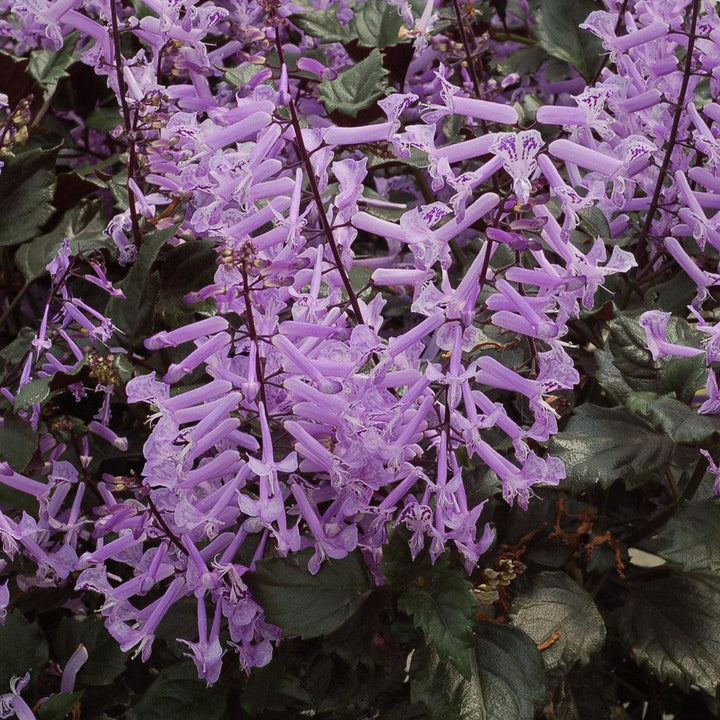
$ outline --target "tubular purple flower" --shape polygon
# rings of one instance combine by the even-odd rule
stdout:
[[[503,105],[497,102],[492,102],[469,98],[454,96],[449,106],[453,113],[463,115],[490,122],[513,125],[518,122],[518,118],[517,111],[511,105]]]
[[[223,316],[214,316],[213,317],[183,326],[171,331],[163,331],[146,339],[144,343],[146,348],[150,350],[157,350],[168,347],[176,347],[183,343],[193,341],[203,336],[209,336],[228,329],[228,322]]]
[[[193,442],[187,445],[185,451],[185,457],[190,460],[194,460],[201,456],[227,437],[230,432],[237,429],[241,421],[237,418],[227,418],[207,431],[205,435],[195,438]]]
[[[128,447],[128,442],[126,438],[118,436],[117,434],[108,427],[96,421],[91,421],[87,427],[89,431],[101,437],[112,445],[117,449],[123,452],[127,451]]]
[[[667,356],[690,357],[703,354],[703,350],[667,342],[667,329],[672,313],[657,311],[647,311],[640,317],[639,324],[645,330],[649,351],[655,361]]]
[[[446,243],[463,231],[472,225],[491,210],[497,206],[500,201],[499,196],[494,193],[485,193],[469,206],[466,210],[462,219],[454,218],[436,230],[434,233],[436,240],[442,243]]]
[[[207,360],[216,353],[227,347],[231,340],[230,335],[226,332],[220,332],[208,340],[201,344],[181,362],[176,364],[171,364],[168,371],[164,377],[164,381],[169,384],[173,384],[192,371]]]
[[[339,381],[324,377],[318,366],[301,352],[297,348],[294,344],[283,335],[280,334],[273,336],[272,343],[284,356],[298,367],[317,383],[320,390],[329,394],[333,394],[338,392],[342,389],[342,385]]]
[[[0,483],[14,489],[34,496],[39,499],[47,496],[49,491],[49,486],[26,477],[14,471],[6,461],[0,461]]]
[[[624,36],[614,38],[611,43],[611,47],[615,50],[625,52],[630,49],[666,36],[669,31],[669,26],[665,23],[661,21],[656,21],[642,28]]]
[[[422,340],[443,324],[445,318],[443,314],[438,313],[425,319],[416,326],[402,335],[392,338],[388,345],[388,356],[395,358],[416,343]]]
[[[86,647],[81,643],[68,660],[62,673],[60,687],[60,692],[65,693],[72,692],[75,686],[77,674],[86,662],[89,656]]]
[[[287,210],[291,204],[290,198],[286,196],[279,196],[271,201],[261,209],[245,218],[229,228],[227,232],[230,237],[241,240],[267,223],[275,220],[277,216]]]
[[[265,112],[256,112],[249,116],[226,127],[217,127],[204,135],[205,144],[214,151],[240,141],[245,140],[256,134],[262,129],[270,124],[272,120],[271,115]]]
[[[617,102],[618,109],[626,113],[633,113],[648,109],[662,102],[662,93],[658,90],[653,88],[631,98]]]
[[[323,129],[323,139],[326,144],[333,146],[355,145],[385,141],[389,140],[394,130],[394,123],[390,122],[356,127],[341,127],[335,126]]]
[[[404,231],[396,224],[382,219],[362,211],[353,215],[351,222],[356,229],[370,232],[381,237],[402,242],[406,240]]]
[[[449,164],[475,158],[479,156],[490,154],[492,145],[496,140],[499,134],[497,133],[489,133],[473,139],[441,147],[436,149],[434,154],[437,159],[446,159]]]
[[[476,362],[477,371],[475,377],[477,382],[501,389],[519,392],[529,398],[537,397],[540,393],[540,388],[537,382],[523,377],[511,369],[506,367],[490,356],[481,356]]]
[[[574,164],[589,170],[599,172],[611,177],[623,169],[623,162],[604,153],[590,149],[568,140],[560,139],[551,143],[548,148],[551,155],[566,162]]]
[[[565,125],[571,126],[574,125],[584,125],[586,121],[585,110],[578,107],[556,106],[546,105],[539,108],[536,114],[536,121],[544,124]]]

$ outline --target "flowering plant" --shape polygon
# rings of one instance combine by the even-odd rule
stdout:
[[[460,3],[456,0],[260,0],[0,0],[0,405],[0,642],[24,649],[0,661],[0,717],[167,717],[190,711],[197,718],[305,716],[530,719],[716,715],[720,677],[716,638],[720,623],[720,393],[717,380],[720,226],[720,24],[714,4],[691,0],[528,0]]]

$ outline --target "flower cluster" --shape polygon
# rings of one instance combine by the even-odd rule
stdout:
[[[653,356],[706,354],[708,365],[718,360],[718,327],[703,309],[720,277],[692,248],[720,247],[720,175],[718,73],[720,22],[711,6],[699,13],[699,2],[609,2],[610,10],[591,13],[584,26],[601,38],[611,62],[574,96],[549,85],[532,128],[513,102],[513,78],[479,88],[474,77],[452,70],[454,43],[444,36],[432,0],[416,15],[411,4],[395,1],[412,54],[405,80],[372,104],[369,121],[327,111],[322,91],[348,61],[346,47],[332,42],[318,61],[320,42],[297,31],[293,4],[145,0],[137,18],[113,0],[10,3],[11,19],[0,25],[5,48],[61,48],[69,33],[79,31],[81,60],[107,79],[124,121],[111,142],[127,146],[122,208],[107,225],[107,248],[82,254],[65,237],[48,267],[52,285],[33,301],[45,308],[30,347],[0,388],[7,405],[41,434],[35,458],[22,468],[0,463],[0,483],[38,499],[37,517],[1,507],[2,566],[19,589],[65,583],[103,596],[101,613],[121,648],[149,657],[158,625],[180,599],[195,598],[198,638],[184,638],[201,678],[216,683],[227,647],[233,647],[244,670],[267,663],[282,631],[268,621],[244,579],[265,558],[311,550],[308,573],[359,550],[378,584],[389,531],[404,526],[413,558],[426,546],[433,561],[450,548],[471,573],[494,540],[487,497],[472,491],[469,469],[481,467],[505,502],[527,508],[536,486],[557,484],[566,476],[563,464],[542,447],[558,430],[557,396],[581,380],[567,338],[569,324],[598,308],[614,275],[630,273],[639,281],[672,260],[699,288],[690,309],[707,339],[703,349],[671,343],[666,338],[667,315],[651,310],[641,318]],[[108,257],[135,282],[159,254],[197,242],[214,254],[214,276],[184,296],[188,316],[139,338],[129,336],[113,313],[134,289],[108,280]],[[140,461],[121,471],[93,472],[94,436],[121,457],[129,447],[110,406],[124,402],[148,424]],[[44,423],[42,401],[28,391],[43,383],[67,388],[79,403],[93,390],[100,409],[84,426]],[[720,411],[717,377],[710,372],[704,413]],[[72,290],[92,286],[95,307]],[[132,58],[121,55],[121,34],[136,51]],[[28,572],[15,563],[21,554],[38,568]],[[340,22],[347,26],[353,14],[341,3]],[[14,688],[10,704],[23,702]]]

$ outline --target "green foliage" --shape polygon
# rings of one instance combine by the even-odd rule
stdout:
[[[686,571],[705,570],[712,572],[720,572],[720,499],[712,498],[684,503],[658,535],[662,544],[659,553],[667,560],[682,566]]]
[[[313,10],[291,15],[289,19],[308,36],[316,38],[324,43],[339,42],[345,44],[355,41],[362,47],[383,49],[398,44],[401,40],[399,33],[403,22],[395,7],[382,0],[370,0],[354,11],[351,21],[346,25],[341,24],[338,18],[337,6],[321,10]]]
[[[32,430],[28,423],[13,414],[4,413],[3,423],[0,427],[0,460],[8,462],[13,469],[20,472],[26,467],[38,447],[38,433]]]
[[[165,720],[176,717],[185,717],[194,720],[220,720],[224,717],[227,694],[227,690],[220,685],[208,688],[204,682],[198,679],[196,666],[190,661],[185,661],[167,667],[163,670],[147,691],[135,709],[135,717],[139,720]]]
[[[264,608],[269,621],[282,627],[286,634],[312,638],[331,633],[338,628],[360,608],[373,589],[373,584],[358,552],[352,553],[342,560],[326,560],[316,575],[311,575],[307,569],[307,564],[314,551],[307,550],[287,558],[269,558],[260,562],[255,572],[247,575],[245,579],[253,595]]]
[[[549,54],[569,63],[587,80],[591,80],[600,64],[602,53],[602,45],[598,37],[578,27],[592,11],[603,9],[593,0],[542,0],[537,16],[537,24],[535,31],[540,46]]]
[[[36,622],[30,623],[20,611],[16,610],[7,614],[4,625],[0,625],[0,647],[4,650],[0,655],[0,686],[3,690],[9,686],[10,681],[14,676],[22,677],[29,671],[33,680],[37,680],[40,672],[48,661],[48,644],[40,628]]]
[[[149,322],[154,298],[151,289],[152,285],[148,281],[151,268],[164,244],[173,237],[176,231],[175,226],[161,230],[156,230],[145,235],[137,260],[132,266],[125,279],[116,285],[125,292],[125,299],[117,298],[111,298],[106,307],[106,313],[111,319],[118,330],[128,336],[132,341],[136,341],[143,324]]]
[[[57,51],[42,49],[32,51],[27,69],[43,89],[46,98],[52,95],[61,79],[68,76],[67,70],[75,60],[74,51],[80,36],[79,31],[74,31],[64,38],[63,47]]]
[[[169,250],[160,271],[160,288],[154,308],[155,324],[159,323],[170,329],[176,328],[194,321],[196,314],[206,307],[205,315],[213,314],[216,310],[213,302],[190,306],[185,303],[184,298],[187,293],[197,290],[212,283],[216,267],[216,254],[209,243],[201,241],[190,241]]]
[[[15,410],[25,410],[29,409],[36,404],[40,404],[50,396],[50,387],[51,377],[41,377],[32,380],[28,383],[22,386],[15,396],[13,406]]]
[[[545,681],[542,661],[534,642],[518,628],[489,622],[481,622],[477,628],[474,647],[471,652],[472,676],[467,682],[453,664],[445,660],[432,648],[421,648],[414,653],[410,672],[412,702],[423,702],[428,709],[432,720],[532,720],[536,709],[545,697]]]
[[[71,254],[75,256],[99,250],[115,251],[114,243],[104,232],[106,224],[99,215],[97,203],[84,203],[72,211],[65,213],[56,227],[51,231],[21,245],[15,255],[15,262],[28,282],[40,277],[46,273],[46,267],[56,256],[65,238],[69,239]]]
[[[472,636],[479,604],[472,593],[472,585],[461,570],[453,570],[448,567],[447,556],[437,561],[427,574],[422,576],[412,585],[400,595],[398,602],[399,609],[411,616],[415,626],[423,631],[426,641],[434,647],[442,659],[452,662],[467,680],[471,678],[472,668],[469,651],[473,643]]]
[[[373,105],[381,97],[388,93],[389,88],[386,78],[389,72],[383,67],[382,54],[375,48],[366,59],[350,68],[341,71],[335,80],[323,80],[319,86],[320,98],[328,113],[338,112],[351,117],[356,117],[360,111]]]
[[[636,484],[655,476],[659,470],[664,468],[672,452],[673,444],[669,438],[655,431],[653,427],[624,408],[604,408],[587,403],[578,408],[564,430],[552,438],[549,444],[550,452],[565,462],[567,474],[563,487],[580,492],[596,482],[605,487],[622,478]]]
[[[95,686],[109,686],[125,669],[128,654],[121,651],[117,643],[105,628],[103,620],[100,616],[79,616],[63,617],[54,636],[52,645],[55,657],[64,665],[80,644],[84,645],[88,653],[89,661],[82,667],[77,680],[84,685]]]
[[[3,155],[4,166],[0,175],[0,246],[17,245],[35,237],[52,216],[55,210],[51,203],[56,186],[55,165],[59,147],[48,150],[33,149],[14,156]]]
[[[41,705],[38,711],[38,720],[63,720],[73,709],[76,703],[83,695],[83,691],[62,693],[51,696]]]
[[[510,610],[510,618],[513,625],[520,628],[539,645],[556,637],[555,641],[541,653],[543,660],[548,670],[559,666],[568,669],[577,661],[587,663],[592,655],[603,646],[606,634],[604,622],[590,595],[564,572],[542,572],[536,579],[530,592],[515,599]]]
[[[635,585],[619,615],[619,631],[637,663],[646,666],[661,680],[669,680],[687,692],[692,684],[714,696],[720,686],[720,576],[704,572],[673,573]]]

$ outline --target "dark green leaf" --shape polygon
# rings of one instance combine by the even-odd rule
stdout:
[[[73,53],[79,38],[79,32],[75,31],[64,37],[63,47],[57,51],[42,49],[33,51],[30,55],[28,70],[45,92],[45,97],[49,97],[54,91],[61,79],[68,76],[67,70],[74,61]]]
[[[39,230],[53,215],[54,209],[51,203],[55,188],[55,164],[59,148],[48,150],[30,150],[15,156],[4,155],[5,164],[0,175],[0,246],[6,246],[20,244],[36,236]]]
[[[86,126],[105,133],[110,132],[122,124],[122,118],[117,107],[97,107],[84,122]]]
[[[200,309],[199,304],[192,306],[185,303],[184,298],[187,293],[198,290],[212,283],[216,267],[216,255],[212,246],[206,242],[197,240],[187,242],[171,250],[165,259],[160,273],[161,285],[154,311],[156,320],[167,328],[172,329],[192,322],[196,319],[195,315]],[[210,307],[215,307],[213,302]]]
[[[361,46],[380,49],[396,45],[400,42],[399,34],[403,21],[396,8],[383,0],[368,0],[355,14],[350,24],[350,30]]]
[[[342,560],[326,560],[317,574],[313,576],[308,572],[307,563],[313,553],[311,549],[286,558],[270,558],[259,563],[255,572],[244,577],[254,597],[264,608],[269,621],[282,627],[287,635],[298,635],[309,638],[325,635],[337,629],[359,609],[373,589],[373,585],[359,553],[354,552]]]
[[[680,565],[687,571],[698,570],[706,570],[714,572],[720,571],[720,498],[710,498],[705,500],[697,500],[683,504],[675,515],[660,532],[659,537],[662,543],[659,554],[666,559]]]
[[[125,292],[125,299],[117,298],[111,298],[107,305],[106,312],[118,329],[134,340],[141,322],[141,308],[150,270],[164,244],[173,237],[176,231],[175,226],[149,233],[143,237],[143,243],[137,258],[126,277],[118,286]]]
[[[681,573],[673,572],[668,576],[648,581],[634,588],[619,614],[619,628],[622,639],[632,651],[638,665],[646,666],[662,681],[671,681],[687,692],[693,684],[714,696],[720,685],[720,576],[702,572]]]
[[[587,663],[592,655],[603,646],[606,634],[604,622],[590,595],[566,574],[562,572],[542,572],[535,580],[530,592],[515,599],[510,609],[511,623],[525,632],[539,645],[549,640],[555,633],[559,633],[557,640],[542,652],[542,658],[547,668],[562,667],[567,670],[577,661]]]
[[[254,76],[265,69],[263,65],[259,65],[248,63],[235,68],[228,69],[225,73],[225,80],[234,87],[240,89],[244,88]]]
[[[652,477],[668,460],[673,448],[672,441],[664,435],[656,433],[652,426],[623,408],[608,409],[585,403],[577,409],[564,430],[551,439],[549,447],[551,453],[562,459],[566,466],[567,478],[561,485],[571,490],[580,491],[597,482],[606,487],[616,480],[622,478],[636,484]]]
[[[0,429],[0,460],[7,461],[15,471],[22,472],[32,457],[38,447],[38,433],[33,430],[28,423],[15,415],[5,412],[4,421]]]
[[[592,207],[577,211],[580,221],[579,228],[594,238],[600,237],[605,240],[609,239],[611,235],[610,227],[604,214],[598,207]]]
[[[125,664],[128,654],[121,651],[117,643],[105,628],[103,620],[98,615],[63,617],[54,636],[53,646],[54,656],[63,666],[81,643],[88,650],[88,660],[81,669],[78,678],[83,685],[98,686],[110,685],[125,669]]]
[[[400,597],[398,601],[399,609],[411,616],[416,627],[422,629],[427,642],[433,645],[444,660],[450,660],[467,679],[471,677],[472,667],[468,651],[472,644],[472,632],[475,624],[478,604],[472,592],[472,584],[462,572],[448,568],[446,559],[439,559],[428,577],[408,588]]]
[[[50,232],[22,245],[15,254],[15,263],[29,282],[45,274],[47,265],[54,259],[65,238],[70,240],[70,251],[73,256],[101,249],[115,251],[115,245],[109,236],[104,233],[106,223],[98,216],[96,205],[81,206],[65,214],[58,226]]]
[[[539,44],[551,55],[569,63],[588,81],[592,78],[600,64],[603,51],[601,41],[590,32],[580,29],[579,25],[584,22],[590,13],[603,8],[591,0],[542,0],[539,11],[536,16],[537,22],[535,31]]]
[[[49,386],[52,378],[48,377],[43,377],[32,380],[21,388],[15,396],[14,401],[14,410],[30,409],[34,404],[40,404],[49,396],[50,392]]]
[[[694,410],[678,400],[667,395],[659,397],[650,393],[634,393],[628,396],[627,406],[646,417],[652,424],[667,434],[673,442],[694,445],[700,445],[714,433],[720,432],[720,420],[714,416],[700,415]]]
[[[685,403],[691,402],[697,390],[704,385],[707,372],[704,365],[704,356],[685,358],[667,357],[655,363],[647,349],[647,336],[638,321],[640,313],[624,313],[616,312],[616,316],[606,325],[610,333],[605,349],[595,351],[599,366],[597,379],[614,398],[624,403],[630,391],[652,392],[658,395],[675,394],[679,400]],[[681,317],[672,317],[669,322],[667,337],[669,342],[695,347],[700,347],[701,336]]]
[[[349,42],[355,39],[353,34],[348,27],[341,24],[338,18],[337,8],[329,8],[329,9],[309,11],[290,15],[289,20],[307,35],[318,39],[322,42]]]
[[[329,114],[338,111],[353,118],[362,110],[372,105],[382,96],[386,94],[389,88],[386,77],[389,73],[383,66],[381,52],[375,48],[366,59],[350,68],[342,71],[334,81],[324,80],[319,85],[320,98]]]
[[[53,695],[40,705],[38,712],[38,720],[63,720],[72,710],[75,704],[84,695],[81,690],[76,692],[70,692]]]
[[[47,642],[37,623],[30,623],[19,610],[14,610],[8,614],[4,625],[0,626],[0,647],[5,651],[0,654],[0,687],[6,692],[12,676],[23,677],[29,670],[34,680],[37,676],[47,663],[49,655]]]
[[[543,664],[535,644],[525,633],[514,627],[484,621],[479,625],[470,658],[473,665],[472,680],[465,680],[452,663],[444,661],[433,648],[423,648],[415,652],[410,669],[411,696],[412,702],[423,702],[427,707],[433,720],[533,720],[535,710],[545,697],[545,688]]]
[[[199,680],[194,663],[188,661],[169,666],[163,670],[147,691],[135,709],[135,717],[139,720],[167,720],[171,718],[185,718],[195,720],[220,720],[224,717],[227,691],[219,684],[208,689],[204,681]]]
[[[32,347],[32,341],[36,336],[36,332],[32,329],[27,327],[23,327],[13,341],[4,347],[0,353],[0,358],[6,362],[11,363],[18,364],[25,358]]]

